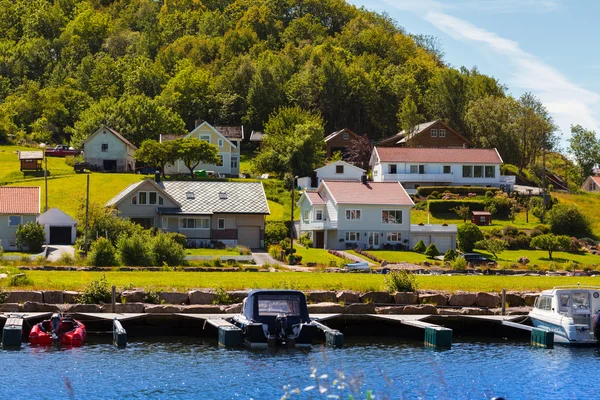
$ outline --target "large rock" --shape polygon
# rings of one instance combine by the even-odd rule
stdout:
[[[336,302],[336,294],[335,292],[327,291],[314,291],[306,293],[306,296],[307,302],[313,303]]]
[[[143,303],[146,296],[145,292],[142,290],[126,290],[121,293],[121,297],[125,302],[130,303]]]
[[[525,293],[521,295],[521,296],[525,305],[528,306],[533,306],[535,302],[535,301],[539,295],[538,293]]]
[[[360,298],[361,303],[366,303],[387,304],[393,304],[392,296],[386,292],[368,292],[361,295]]]
[[[115,313],[145,313],[145,303],[115,303]],[[107,313],[112,313],[112,304],[106,304],[102,306],[102,312]]]
[[[309,314],[328,314],[345,313],[345,308],[341,304],[332,302],[321,302],[314,304],[308,304],[308,308]]]
[[[434,293],[434,294],[429,293],[427,294],[419,294],[419,299],[422,304],[430,304],[438,306],[446,306],[448,303],[448,299],[445,295],[441,294]]]
[[[43,302],[49,304],[63,304],[64,302],[64,295],[63,291],[43,291]]]
[[[188,293],[174,292],[159,292],[158,295],[161,301],[162,301],[166,304],[178,304],[176,305],[185,304],[189,304],[189,297]]]
[[[181,306],[181,313],[200,314],[218,314],[223,313],[223,308],[218,305],[190,305],[186,306]]]
[[[241,313],[242,309],[242,303],[235,303],[237,304],[232,304],[221,306],[222,311],[229,314],[234,314]]]
[[[19,304],[17,303],[4,303],[0,304],[0,312],[19,312]]]
[[[511,308],[505,313],[508,315],[528,315],[531,310],[531,307],[517,307],[515,308]]]
[[[102,312],[102,308],[100,305],[94,304],[74,304],[67,307],[65,311],[65,312],[76,313],[98,313]]]
[[[438,310],[438,314],[441,315],[462,315],[461,310],[461,309],[442,308]]]
[[[188,291],[189,300],[190,304],[212,304],[217,298],[216,294],[213,292],[198,290],[194,290],[189,292]]]
[[[507,292],[506,295],[505,300],[506,298],[506,303],[508,303],[508,307],[520,307],[524,305],[525,303],[522,298],[520,293],[516,292]]]
[[[486,309],[471,307],[466,307],[461,309],[461,314],[464,315],[494,315],[493,311]]]
[[[379,314],[402,314],[404,310],[405,306],[388,306],[384,307],[377,307],[376,309],[376,313]]]
[[[181,313],[184,306],[168,305],[154,305],[146,304],[145,307],[144,311],[147,313]]]
[[[34,302],[43,303],[43,296],[41,291],[11,291],[13,292],[8,292],[8,296],[6,300],[7,303],[17,303]]]
[[[409,305],[404,307],[403,315],[404,314],[431,315],[435,315],[439,313],[436,307],[430,304],[424,304],[422,305]]]
[[[501,297],[494,293],[478,292],[475,304],[478,306],[483,307],[494,308],[499,305],[501,301]]]
[[[75,291],[64,291],[63,294],[63,302],[69,304],[76,304],[77,302],[77,298],[79,297],[80,293]]]
[[[58,312],[60,311],[56,304],[47,304],[35,302],[26,302],[21,306],[21,311],[26,312]]]
[[[345,305],[344,307],[347,314],[375,314],[376,312],[376,307],[374,303],[356,303],[354,304]]]
[[[397,304],[402,304],[406,305],[419,304],[419,294],[416,292],[396,292],[394,295],[394,302]]]
[[[241,303],[248,295],[249,291],[245,291],[239,290],[237,291],[231,291],[227,292],[231,301],[237,303]]]
[[[340,291],[336,293],[336,299],[338,302],[342,302],[346,304],[353,303],[360,303],[360,298],[358,294],[354,292],[350,291]]]
[[[476,293],[461,293],[459,294],[454,294],[450,295],[449,299],[448,304],[452,306],[456,306],[469,307],[475,304],[477,297]]]

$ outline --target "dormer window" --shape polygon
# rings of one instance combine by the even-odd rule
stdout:
[[[191,200],[195,199],[195,193],[190,191],[189,191],[187,192],[186,193],[186,199]]]
[[[344,165],[336,165],[336,174],[343,174],[344,172]]]
[[[225,192],[219,192],[219,199],[222,200],[226,200],[227,198],[227,193]]]
[[[348,132],[344,132],[343,135],[343,140],[349,140],[349,134]]]

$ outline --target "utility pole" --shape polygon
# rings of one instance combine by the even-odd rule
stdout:
[[[546,138],[544,134],[542,146],[542,191],[543,203],[542,214],[540,220],[541,223],[545,223],[545,216],[547,205],[547,193],[546,170],[546,150],[545,152],[546,144]]]
[[[45,170],[44,171],[45,191],[45,211],[48,211],[48,178],[47,180],[48,174],[48,164],[47,157],[44,153]]]
[[[87,256],[88,248],[88,239],[89,217],[89,190],[90,176],[88,173],[87,178],[86,199],[86,211],[85,228],[84,245],[84,249],[83,249]]]
[[[292,182],[291,202],[290,233],[290,264],[294,266],[294,254],[293,250],[294,230],[294,217],[295,189],[296,181],[298,178],[298,176],[294,176]]]

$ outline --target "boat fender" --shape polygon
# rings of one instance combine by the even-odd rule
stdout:
[[[596,339],[600,338],[600,311],[599,311],[595,313],[592,319],[592,330]]]

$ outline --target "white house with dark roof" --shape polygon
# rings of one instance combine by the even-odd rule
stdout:
[[[456,225],[410,225],[410,212],[414,204],[410,197],[399,182],[368,182],[363,178],[361,181],[322,181],[317,190],[303,192],[298,202],[300,213],[299,230],[301,234],[308,234],[312,239],[314,247],[332,249],[374,248],[405,249],[414,247],[413,235],[420,240],[425,239],[428,243],[435,243],[441,253],[456,246]]]
[[[40,187],[11,187],[5,186],[0,188],[0,244],[4,250],[17,250],[16,239],[16,230],[20,225],[35,221],[40,212]]]
[[[373,180],[377,182],[386,182],[391,181],[400,182],[410,194],[414,194],[419,186],[472,186],[495,187],[513,190],[515,182],[515,176],[503,176],[500,172],[500,167],[503,161],[496,149],[436,148],[381,147],[377,146],[373,150],[370,162],[373,172]]]
[[[103,125],[83,142],[83,160],[91,166],[103,171],[120,172],[135,171],[135,162],[134,153],[138,148],[116,131],[104,125]]]
[[[303,189],[308,188],[312,188],[316,189],[319,185],[321,181],[326,180],[330,181],[333,180],[360,181],[362,176],[367,173],[365,170],[342,160],[339,160],[325,165],[319,168],[315,169],[313,175],[309,177],[298,178],[298,186]]]
[[[155,180],[149,179],[130,185],[108,202],[105,206],[117,209],[120,216],[128,218],[146,228],[157,228],[167,232],[176,232],[186,235],[190,247],[203,246],[219,241],[229,246],[243,245],[252,248],[264,247],[264,237],[265,217],[270,213],[262,182],[177,181],[161,181],[158,175]]]
[[[219,154],[221,161],[220,165],[208,164],[200,164],[194,168],[197,170],[202,170],[213,171],[227,176],[231,176],[235,177],[239,176],[240,154],[240,148],[244,135],[243,126],[212,126],[208,122],[204,121],[183,138],[193,138],[206,141],[218,147]],[[185,165],[181,159],[172,164],[167,164],[165,168],[165,173],[170,175],[175,174],[184,174],[189,173],[189,169]],[[168,135],[162,135],[161,141],[178,139],[178,136]]]

